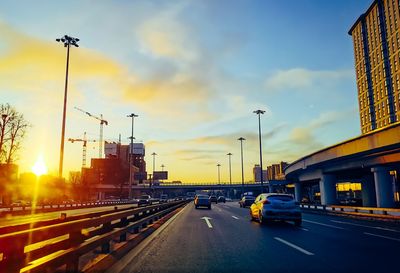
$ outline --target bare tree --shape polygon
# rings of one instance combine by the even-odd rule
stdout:
[[[27,129],[29,125],[21,113],[17,112],[16,109],[11,106],[7,103],[8,104],[0,104],[0,113],[1,117],[0,124],[0,163],[4,162],[8,164],[14,162],[17,158],[17,152],[21,147],[21,143],[25,135]]]

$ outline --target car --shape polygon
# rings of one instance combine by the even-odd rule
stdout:
[[[152,199],[150,195],[142,195],[138,200],[138,206],[145,205],[152,205]]]
[[[244,208],[249,207],[254,203],[255,197],[250,195],[246,195],[242,197],[242,198],[239,202],[240,207]]]
[[[217,196],[213,195],[212,194],[209,198],[211,203],[214,202],[217,204],[218,202]]]
[[[159,198],[160,203],[164,203],[168,202],[168,195],[167,194],[163,194],[160,196],[160,200]]]
[[[225,197],[224,196],[220,196],[217,198],[217,202],[221,202],[225,203],[226,201]]]
[[[28,202],[24,200],[18,200],[14,201],[11,205],[13,207],[19,207],[30,206],[30,202]]]
[[[298,201],[297,203],[292,195],[288,194],[276,193],[264,193],[259,195],[258,195],[254,202],[250,208],[250,215],[252,220],[258,219],[261,224],[267,223],[265,222],[276,220],[293,221],[296,226],[301,226],[302,222],[302,216]]]
[[[209,196],[207,195],[196,195],[195,199],[194,200],[194,204],[196,209],[201,206],[206,207],[209,209],[211,209],[211,200]]]

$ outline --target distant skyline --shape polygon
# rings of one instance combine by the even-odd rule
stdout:
[[[20,172],[29,171],[41,154],[50,173],[57,174],[58,166],[65,70],[65,48],[54,40],[67,34],[80,39],[80,47],[71,49],[70,70],[66,138],[81,138],[86,130],[89,139],[99,139],[99,123],[73,108],[78,107],[97,115],[103,114],[109,125],[104,127],[104,140],[117,141],[120,133],[124,144],[129,144],[131,120],[125,116],[134,113],[140,115],[135,120],[135,137],[146,145],[147,171],[151,171],[152,153],[156,151],[156,169],[164,164],[171,180],[180,180],[188,182],[212,182],[218,180],[216,164],[221,163],[221,181],[229,181],[228,152],[232,153],[232,181],[241,181],[239,136],[247,139],[243,143],[246,181],[253,179],[253,166],[258,163],[258,122],[253,110],[262,109],[268,111],[261,117],[263,136],[263,167],[282,161],[290,162],[315,151],[360,134],[352,39],[347,32],[354,22],[371,4],[372,0],[348,1],[321,1],[317,0],[285,1],[206,0],[202,1],[39,1],[30,2],[17,0],[0,2],[0,85],[1,103],[9,103],[22,113],[32,126],[28,132],[20,154]],[[68,178],[68,172],[81,169],[82,143],[65,142],[64,176]],[[88,166],[91,158],[98,156],[98,143],[88,143]]]

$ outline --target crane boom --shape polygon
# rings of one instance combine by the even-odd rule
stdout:
[[[100,121],[100,129],[99,146],[99,158],[102,158],[103,142],[103,125],[108,125],[108,121],[104,119],[103,120],[103,116],[101,113],[100,117],[98,117],[94,115],[89,112],[84,110],[77,107],[73,107],[76,109],[79,111],[80,111],[91,117],[96,119]]]
[[[86,133],[85,131],[83,139],[77,139],[69,138],[68,141],[72,142],[70,143],[79,142],[83,142],[82,162],[82,167],[83,169],[86,165],[86,160],[87,142],[96,142],[96,140],[87,140],[86,137]]]

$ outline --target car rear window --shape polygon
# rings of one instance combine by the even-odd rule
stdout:
[[[292,201],[293,199],[293,197],[292,196],[284,195],[272,195],[274,196],[270,196],[266,197],[270,200],[274,200],[287,201]]]
[[[205,195],[198,195],[198,199],[209,199],[209,196]]]

